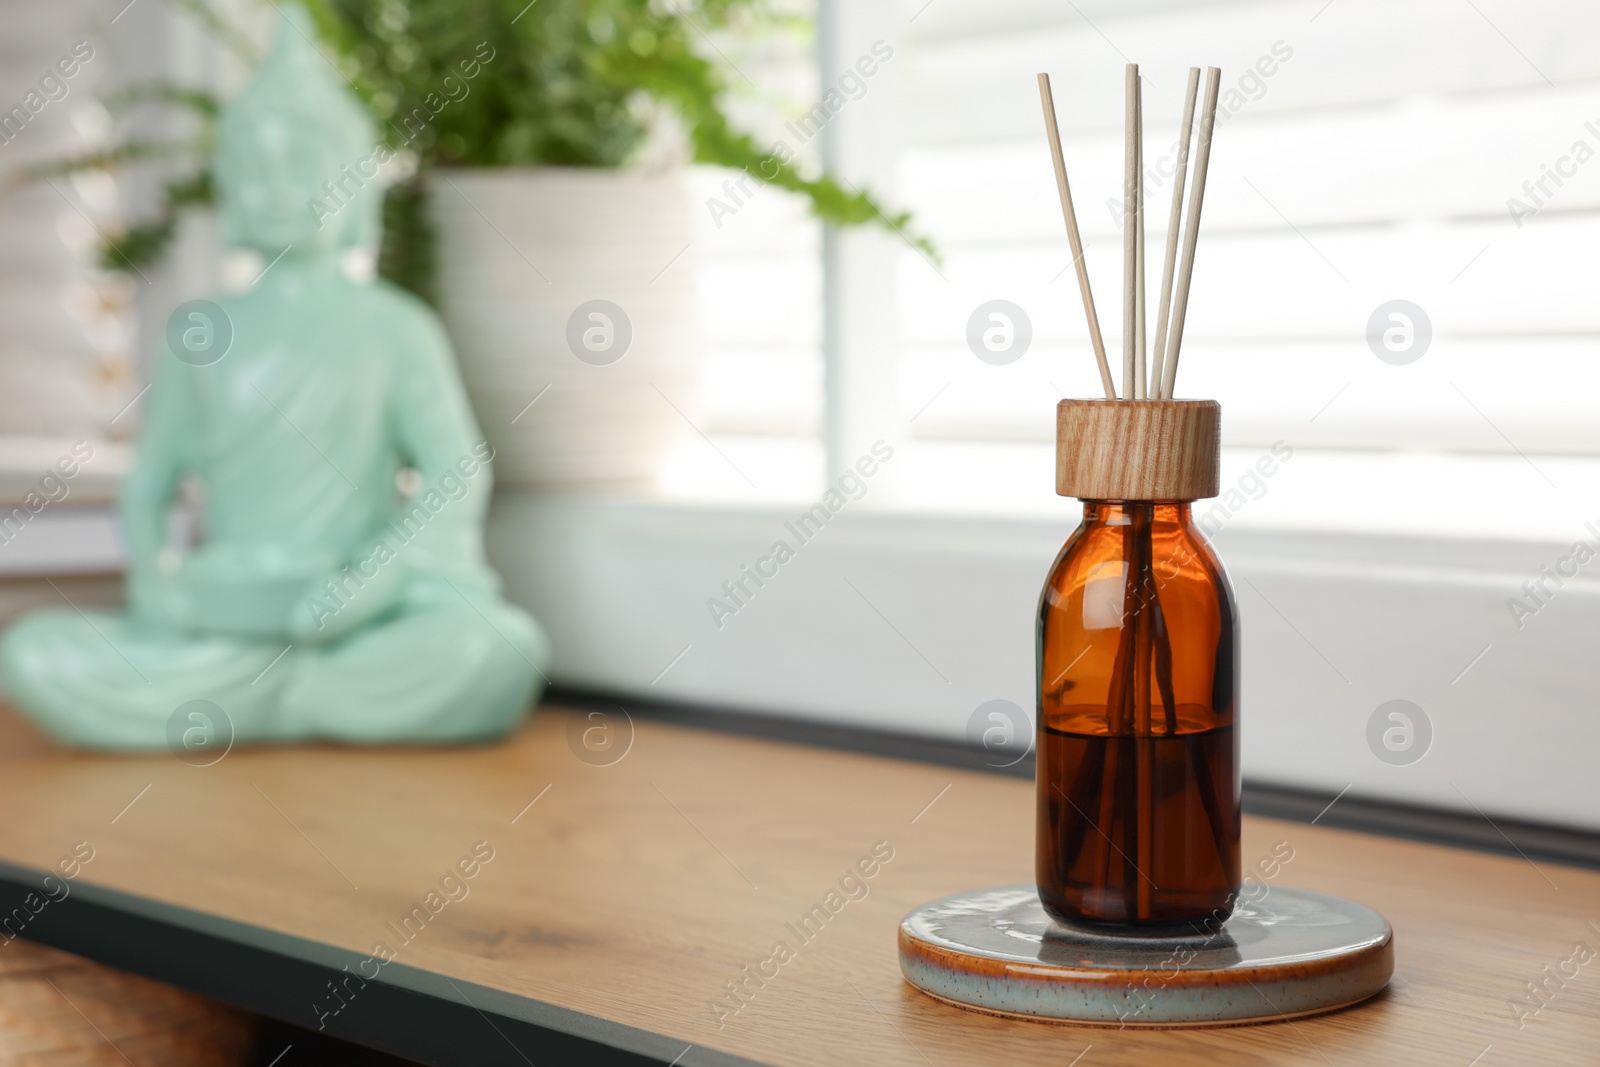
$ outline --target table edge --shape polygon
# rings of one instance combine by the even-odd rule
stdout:
[[[758,1062],[587,1013],[393,962],[385,964],[377,977],[366,980],[358,969],[367,956],[362,953],[89,883],[0,860],[0,951],[17,936],[206,996],[293,1025],[435,1067],[524,1067],[531,1062],[582,1062],[603,1067],[674,1063],[684,1067],[761,1067]],[[351,995],[343,1010],[323,1016],[314,1001],[333,1002],[329,983],[341,983]],[[16,912],[25,916],[13,934]]]

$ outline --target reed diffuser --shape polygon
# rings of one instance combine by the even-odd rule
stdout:
[[[1071,198],[1048,77],[1038,78],[1058,189],[1105,399],[1062,400],[1057,411],[1057,492],[1083,500],[1083,519],[1052,567],[1039,606],[1036,883],[968,890],[925,903],[905,916],[897,933],[900,968],[911,985],[947,1002],[991,1013],[1123,1027],[1182,1027],[1269,1021],[1346,1007],[1381,991],[1394,971],[1393,930],[1382,915],[1357,903],[1279,883],[1241,900],[1238,708],[1238,620],[1227,576],[1191,518],[1191,503],[1219,492],[1220,406],[1214,401],[1173,398],[1221,74],[1211,67],[1195,125],[1200,70],[1189,73],[1152,348],[1146,345],[1140,83],[1136,65],[1127,70],[1126,189],[1121,397],[1102,341]]]
[[[1057,186],[1105,399],[1060,401],[1057,420],[1057,493],[1083,500],[1083,522],[1061,550],[1042,593],[1038,625],[1037,880],[1041,904],[1054,919],[1071,922],[1147,924],[1227,920],[1240,884],[1240,813],[1237,733],[1238,642],[1235,604],[1223,567],[1192,521],[1191,502],[1218,494],[1220,406],[1213,400],[1176,400],[1174,394],[1220,84],[1220,70],[1209,68],[1196,131],[1200,70],[1189,70],[1153,340],[1147,354],[1141,87],[1137,64],[1126,68],[1126,98],[1121,396],[1116,391],[1084,260],[1047,74],[1038,77]],[[1196,140],[1190,181],[1190,140]]]

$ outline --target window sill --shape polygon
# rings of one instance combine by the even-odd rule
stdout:
[[[491,517],[490,550],[512,597],[538,614],[556,644],[555,682],[570,687],[774,713],[945,739],[964,738],[970,715],[986,700],[1007,699],[1032,714],[1034,619],[1042,577],[1077,518],[1069,502],[1051,519],[935,517],[845,509],[802,543],[792,529],[799,507],[736,508],[642,500],[541,496],[504,490]],[[1579,664],[1600,639],[1599,581],[1580,572],[1517,629],[1506,600],[1566,552],[1557,544],[1254,531],[1229,527],[1214,538],[1235,582],[1243,623],[1244,775],[1258,782],[1418,804],[1600,829],[1600,783],[1589,764],[1600,745],[1600,718],[1581,712],[1590,702]],[[1380,705],[1395,698],[1413,701],[1430,720],[1433,738],[1425,757],[1402,767],[1381,762],[1367,746],[1368,722]],[[794,552],[759,588],[748,577],[736,603],[726,589],[783,540]]]

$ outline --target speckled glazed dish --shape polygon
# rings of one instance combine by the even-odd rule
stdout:
[[[908,914],[899,927],[899,957],[904,976],[917,988],[954,1004],[991,1013],[1110,1026],[1182,1027],[1263,1022],[1328,1011],[1360,1002],[1382,990],[1393,972],[1393,935],[1388,921],[1367,907],[1332,896],[1294,888],[1272,887],[1258,902],[1239,905],[1229,919],[1213,932],[1198,922],[1191,927],[1151,929],[1067,926],[1047,917],[1031,884],[966,892],[929,903]]]

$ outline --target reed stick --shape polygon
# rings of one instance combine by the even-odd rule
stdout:
[[[1116,400],[1116,393],[1092,295],[1081,238],[1074,210],[1048,74],[1039,73],[1038,83],[1058,191],[1081,296],[1106,400]]]
[[[1158,591],[1153,589],[1151,597],[1151,612],[1152,636],[1154,641],[1155,673],[1159,697],[1163,707],[1165,734],[1174,737],[1178,732],[1176,696],[1173,674],[1171,644]]]
[[[1201,734],[1185,735],[1188,760],[1194,771],[1196,785],[1215,845],[1219,863],[1226,864],[1227,845],[1236,832],[1225,824],[1223,815],[1218,806],[1218,784],[1215,780],[1209,764],[1199,746]]]
[[[1101,794],[1097,820],[1102,841],[1091,869],[1098,872],[1098,884],[1110,889],[1114,864],[1120,861],[1126,866],[1127,850],[1123,845],[1135,845],[1128,838],[1138,799],[1128,793],[1136,784],[1126,764],[1132,762],[1133,708],[1133,684],[1135,673],[1136,619],[1134,605],[1138,583],[1136,536],[1131,522],[1121,528],[1122,558],[1126,561],[1123,585],[1123,621],[1120,629],[1107,692],[1107,739],[1103,754],[1104,766],[1101,772]],[[1111,847],[1120,825],[1115,816],[1120,809],[1123,816],[1120,826],[1124,844]],[[1120,747],[1125,737],[1128,742],[1128,752],[1119,760]]]
[[[1137,174],[1137,156],[1136,117],[1138,82],[1138,66],[1132,62],[1125,65],[1125,170],[1123,186],[1123,227],[1124,247],[1123,270],[1123,363],[1122,398],[1131,400],[1135,395],[1134,382],[1136,311],[1135,303],[1136,235],[1135,181]]]
[[[1102,749],[1100,761],[1084,760],[1083,769],[1074,782],[1071,796],[1056,785],[1057,792],[1064,796],[1077,818],[1068,821],[1069,828],[1060,854],[1070,867],[1078,865],[1081,860],[1088,859],[1090,873],[1098,870],[1095,859],[1081,854],[1087,850],[1084,843],[1090,829],[1100,826],[1089,817],[1089,809],[1100,810],[1097,801],[1101,799],[1107,762],[1106,754]]]
[[[1142,124],[1142,77],[1135,82],[1135,186],[1134,197],[1136,208],[1135,263],[1135,303],[1136,307],[1134,389],[1134,399],[1148,399],[1146,361],[1146,307],[1147,291],[1145,265],[1145,201],[1143,183],[1144,171],[1143,156],[1144,138]]]
[[[1134,839],[1127,851],[1138,878],[1135,884],[1135,916],[1139,919],[1150,919],[1152,910],[1150,873],[1154,866],[1154,808],[1155,774],[1151,715],[1152,619],[1148,603],[1156,596],[1152,571],[1154,504],[1140,503],[1129,507],[1134,553],[1128,567],[1139,575],[1135,587],[1134,616],[1129,620],[1136,653],[1132,658],[1133,684],[1131,688],[1133,707],[1131,739],[1133,754]]]
[[[1161,399],[1172,399],[1178,360],[1180,353],[1208,167],[1220,82],[1220,68],[1208,67],[1198,144],[1195,157],[1194,172],[1184,236],[1184,244],[1162,377]]]
[[[1149,393],[1154,398],[1163,398],[1163,366],[1172,298],[1172,290],[1179,243],[1183,194],[1185,190],[1191,137],[1201,70],[1197,68],[1190,68],[1181,123],[1180,136],[1166,237],[1164,261],[1157,315],[1157,325],[1150,376]]]

